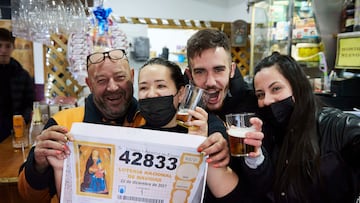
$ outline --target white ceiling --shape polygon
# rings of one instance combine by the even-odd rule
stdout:
[[[237,19],[242,19],[249,22],[250,15],[247,11],[247,0],[183,0],[179,1],[171,0],[130,0],[132,1],[124,0],[104,0],[104,7],[111,7],[115,16],[138,17],[160,18],[179,19],[183,19],[219,21],[233,21]]]
[[[236,6],[242,4],[248,0],[193,0],[196,1],[202,2],[217,6],[225,8],[230,8],[234,6]]]

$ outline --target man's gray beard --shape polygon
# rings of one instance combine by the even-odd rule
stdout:
[[[117,119],[125,115],[127,115],[126,114],[131,102],[131,97],[122,107],[120,107],[124,109],[120,112],[116,114],[112,111],[105,105],[103,104],[106,104],[102,102],[98,102],[98,101],[94,96],[94,102],[97,107],[99,110],[103,115],[106,119],[108,119],[112,120]]]

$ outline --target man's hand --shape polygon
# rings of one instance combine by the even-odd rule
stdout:
[[[222,135],[220,132],[216,132],[212,134],[198,147],[198,151],[205,154],[205,155],[209,155],[208,159],[207,160],[208,163],[215,167],[224,167],[228,165],[230,160],[229,150],[227,141],[226,140]]]
[[[73,137],[68,134],[68,130],[64,127],[56,125],[57,126],[52,126],[45,130],[39,135],[37,136],[36,140],[36,144],[34,152],[35,162],[35,167],[38,172],[44,172],[51,165],[55,169],[62,168],[63,161],[70,153],[70,151],[66,144],[67,141],[72,141]]]

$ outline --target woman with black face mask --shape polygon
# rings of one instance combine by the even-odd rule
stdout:
[[[178,125],[177,126],[176,117],[177,108],[184,95],[185,83],[180,69],[178,65],[162,58],[153,58],[148,61],[140,68],[138,82],[139,113],[145,120],[145,124],[140,127],[144,128],[184,133],[188,133],[188,128]],[[196,111],[191,111],[191,115],[197,120],[191,121],[196,123],[189,123],[189,125],[196,125],[202,127],[196,131],[189,133],[203,135],[207,136],[207,120],[208,114],[203,108],[197,108]]]
[[[274,53],[270,56],[265,58],[255,67],[254,76],[254,85],[255,93],[258,99],[259,114],[263,121],[264,147],[269,153],[274,165],[275,172],[274,176],[273,189],[266,194],[267,202],[356,202],[360,194],[360,118],[352,114],[347,114],[337,109],[323,106],[317,99],[310,84],[303,70],[292,57]]]
[[[139,114],[144,118],[144,124],[139,127],[150,129],[183,133],[188,133],[207,137],[208,133],[219,132],[226,132],[225,126],[220,119],[207,113],[204,109],[198,107],[194,110],[189,110],[189,114],[195,119],[186,123],[189,126],[196,126],[196,128],[186,128],[177,124],[176,119],[176,114],[178,106],[184,94],[185,82],[180,68],[177,64],[162,58],[152,58],[143,65],[139,70],[138,83]],[[208,195],[210,191],[214,197],[222,197],[228,194],[237,186],[238,181],[238,177],[228,166],[220,166],[213,163],[208,159],[207,161],[209,164],[207,176],[207,189],[204,195]],[[208,118],[211,126],[208,130]]]

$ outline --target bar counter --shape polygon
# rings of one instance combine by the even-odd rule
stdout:
[[[14,149],[12,146],[12,137],[10,136],[0,143],[0,198],[0,202],[13,203],[21,203],[28,202],[23,200],[20,196],[17,188],[18,176],[18,172],[21,165],[24,161],[24,159],[27,155],[29,151],[29,147],[24,149],[24,156],[21,149]]]

